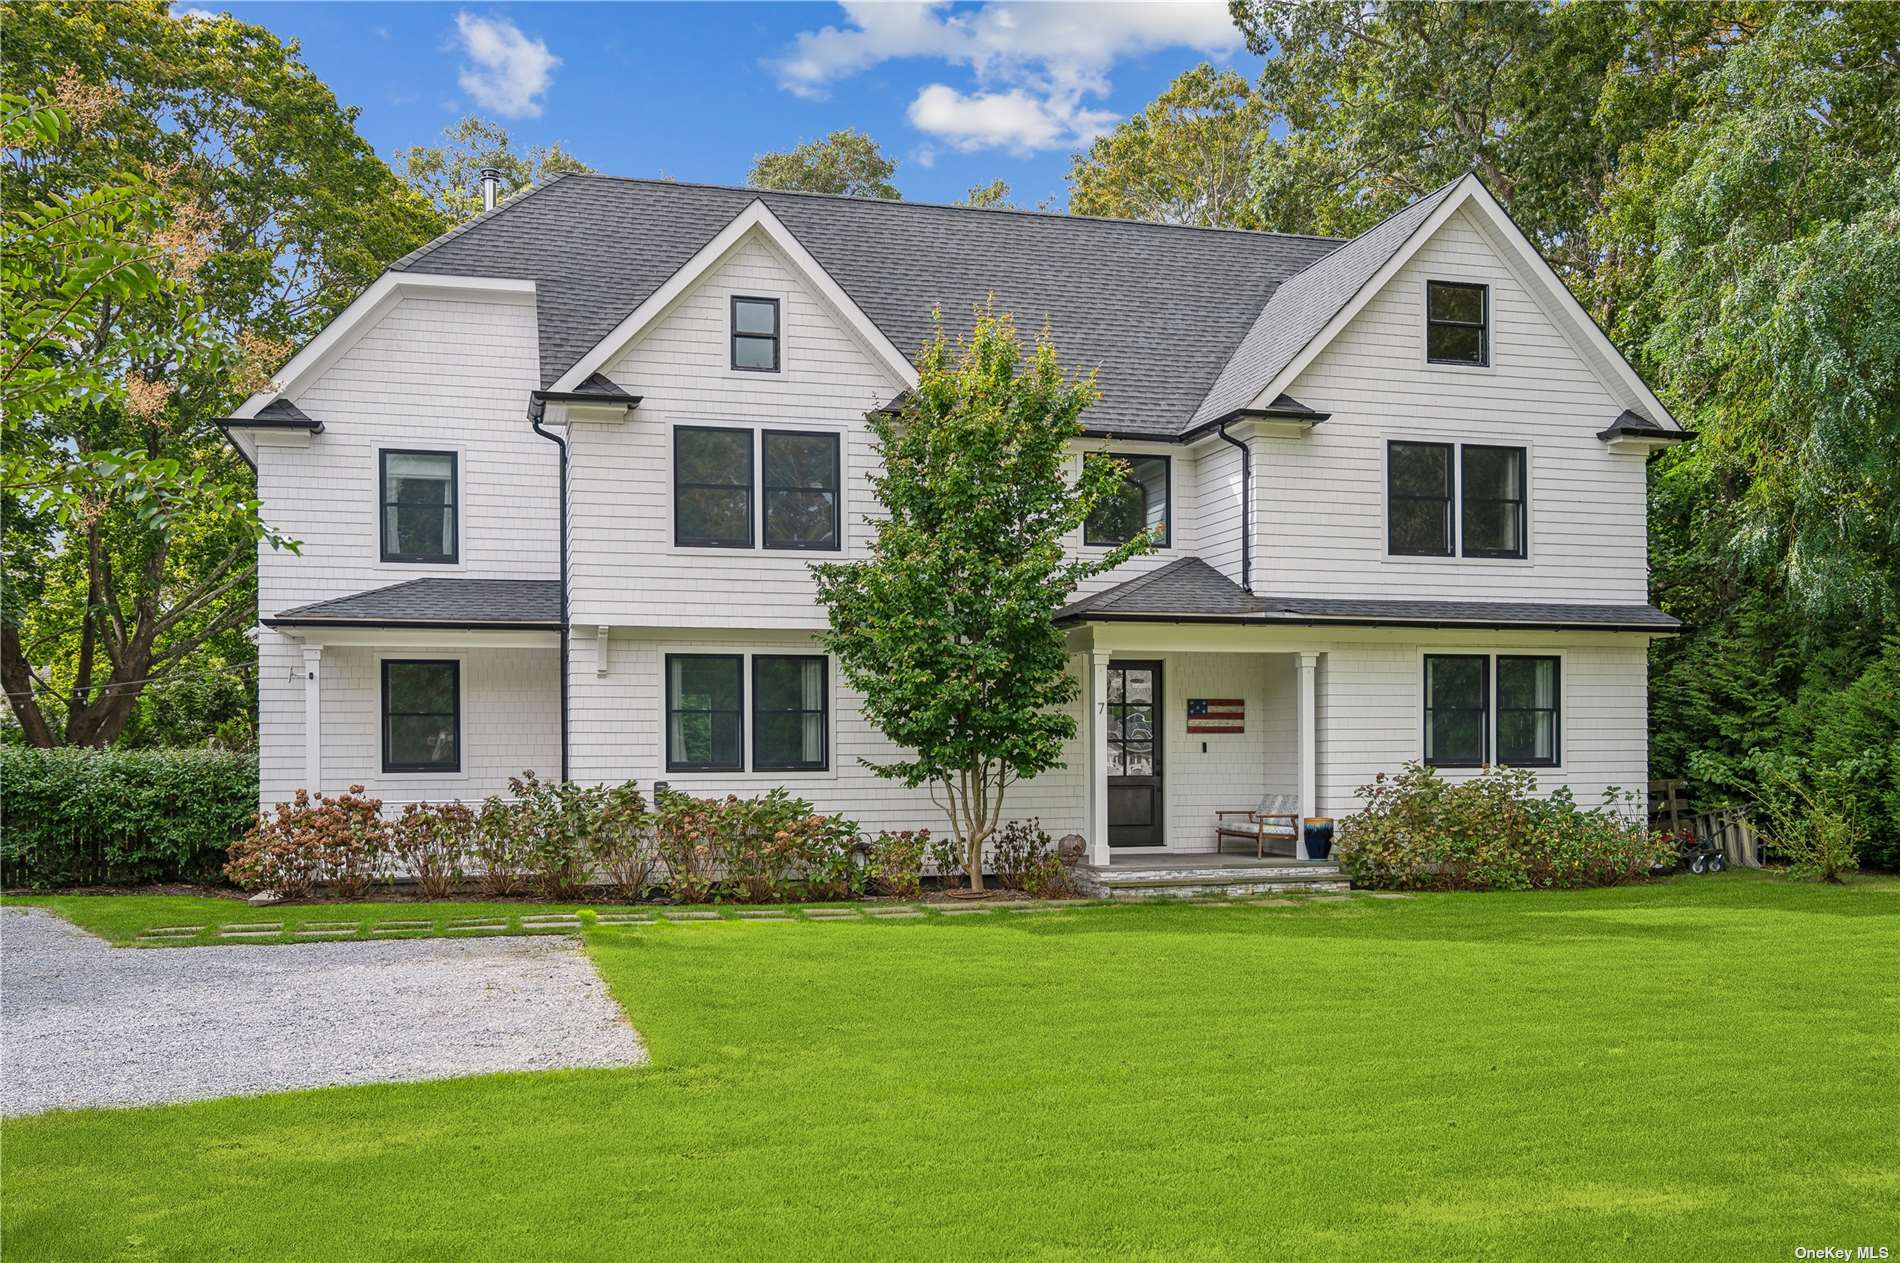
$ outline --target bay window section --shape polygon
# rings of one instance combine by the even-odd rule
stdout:
[[[742,656],[737,654],[670,654],[665,657],[667,714],[666,765],[668,771],[737,771],[743,767],[741,733],[743,718]]]
[[[1171,476],[1170,460],[1164,456],[1118,456],[1107,453],[1088,453],[1084,460],[1119,459],[1129,466],[1129,471],[1116,491],[1098,504],[1085,523],[1084,544],[1090,546],[1114,547],[1125,543],[1144,530],[1153,530],[1157,545],[1165,546],[1167,541]]]
[[[1453,525],[1453,445],[1446,443],[1391,442],[1388,447],[1388,552],[1403,556],[1452,556],[1454,552]]]
[[[1498,762],[1515,766],[1552,767],[1559,765],[1560,661],[1554,656],[1498,656],[1497,661],[1497,738]]]
[[[674,511],[675,543],[681,546],[750,548],[752,544],[753,462],[752,430],[680,426],[674,431]]]
[[[385,773],[417,772],[452,773],[460,772],[460,662],[453,660],[385,660],[381,665],[383,749],[382,766]]]
[[[841,436],[834,433],[796,433],[767,430],[761,433],[763,500],[763,541],[766,549],[837,550],[840,545]]]
[[[1483,655],[1427,655],[1424,660],[1424,762],[1431,767],[1476,767],[1485,763],[1487,750],[1489,658]]]
[[[457,505],[457,455],[452,452],[385,450],[380,452],[381,561],[454,564],[458,558]]]
[[[819,771],[828,769],[828,662],[824,656],[762,654],[753,656],[753,769],[758,770],[792,770]]]
[[[1462,548],[1465,556],[1502,559],[1523,559],[1526,555],[1526,448],[1466,445],[1461,448],[1461,510]]]

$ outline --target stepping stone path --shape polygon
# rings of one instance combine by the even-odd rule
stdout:
[[[1290,899],[1261,899],[1253,902],[1252,906],[1261,907],[1291,907],[1298,906],[1298,901]]]
[[[140,939],[162,941],[180,941],[196,937],[203,932],[205,926],[169,926],[149,928],[136,937]]]
[[[718,913],[710,911],[698,911],[688,910],[674,911],[670,910],[664,914],[667,921],[708,921],[721,919]]]
[[[739,919],[751,921],[790,920],[790,913],[779,910],[742,910],[738,912]]]
[[[226,940],[241,939],[275,938],[281,935],[284,927],[282,923],[247,923],[227,925],[223,928],[218,937]]]
[[[654,915],[646,912],[616,911],[599,912],[596,917],[597,924],[604,925],[635,924],[652,924],[655,920]]]
[[[1313,897],[1313,902],[1320,903],[1346,903],[1351,902],[1349,896],[1343,895],[1323,895]]]
[[[803,916],[811,920],[856,920],[861,918],[859,911],[851,908],[817,908],[804,910]]]
[[[920,909],[911,908],[874,911],[869,914],[875,918],[884,919],[907,918],[921,918],[926,914]]]
[[[1355,892],[1363,893],[1373,898],[1392,900],[1408,900],[1414,898],[1412,894],[1384,891]]]
[[[578,916],[570,914],[563,915],[547,915],[525,916],[520,919],[521,928],[525,931],[579,929],[583,924]]]
[[[979,914],[988,914],[993,910],[989,907],[981,906],[965,906],[961,907],[943,907],[935,910],[941,915],[952,916]]]

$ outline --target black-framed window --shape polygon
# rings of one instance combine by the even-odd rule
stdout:
[[[1488,695],[1490,659],[1485,655],[1427,655],[1424,660],[1424,763],[1439,767],[1476,767],[1486,762],[1489,712]]]
[[[1526,448],[1465,444],[1460,452],[1461,547],[1465,556],[1489,558],[1523,559],[1526,555]]]
[[[840,535],[841,442],[839,434],[766,430],[761,432],[763,507],[763,544],[767,549],[838,550]]]
[[[460,663],[455,660],[384,659],[381,668],[382,704],[382,764],[384,773],[413,772],[455,773],[461,770],[460,746],[461,718]]]
[[[459,496],[457,458],[455,452],[385,449],[379,453],[380,556],[384,562],[455,563],[458,559],[457,505]]]
[[[678,426],[674,432],[674,493],[675,543],[686,546],[750,548],[752,544],[753,466],[753,432],[749,429]]]
[[[828,661],[823,655],[778,655],[754,654],[752,660],[753,770],[791,770],[820,771],[828,769]]]
[[[1496,662],[1497,724],[1496,741],[1499,762],[1516,766],[1553,767],[1560,764],[1561,659],[1551,656],[1498,655]]]
[[[1488,366],[1488,287],[1484,285],[1427,281],[1426,348],[1428,361],[1435,364]]]
[[[1392,442],[1388,445],[1388,551],[1395,556],[1450,556],[1454,554],[1453,492],[1454,447],[1450,443]]]
[[[1116,492],[1099,503],[1086,521],[1084,528],[1084,544],[1091,546],[1118,546],[1145,529],[1154,529],[1158,545],[1166,545],[1171,495],[1171,462],[1167,456],[1133,456],[1105,453],[1089,453],[1084,460],[1120,459],[1129,466],[1129,473]]]
[[[742,771],[743,681],[743,654],[669,654],[665,657],[667,722],[666,761],[668,771]]]
[[[774,298],[734,296],[731,300],[731,367],[738,370],[772,372],[780,369],[780,301]]]

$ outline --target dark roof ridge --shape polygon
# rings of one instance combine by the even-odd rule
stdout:
[[[976,207],[943,202],[903,199],[885,199],[804,190],[768,189],[745,185],[621,175],[599,172],[561,172],[535,187],[535,192],[561,179],[585,180],[596,179],[664,187],[696,188],[768,196],[794,197],[998,215],[1013,215],[1045,219],[1105,223],[1152,229],[1192,231],[1258,237],[1275,237],[1343,244],[1351,238],[1216,226],[1162,223],[1154,221],[1015,207]],[[518,197],[503,205],[511,205],[522,200]]]

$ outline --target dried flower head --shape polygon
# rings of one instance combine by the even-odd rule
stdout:
[[[88,84],[80,78],[77,68],[69,66],[61,78],[53,93],[53,102],[71,118],[76,129],[86,132],[96,127],[110,108],[118,102],[122,93],[111,84]]]
[[[180,203],[174,212],[170,222],[154,234],[154,241],[164,256],[174,278],[179,281],[190,280],[208,259],[212,251],[212,241],[221,223],[217,216],[200,202],[189,200]]]
[[[172,384],[135,372],[128,375],[125,383],[127,412],[136,419],[148,422],[158,419],[164,411],[173,394]]]

